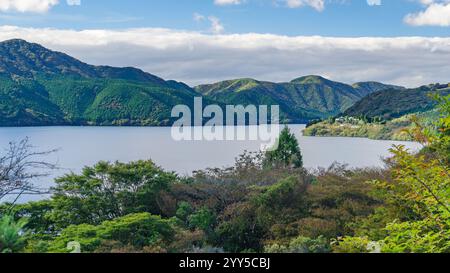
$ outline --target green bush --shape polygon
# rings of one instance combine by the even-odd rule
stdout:
[[[273,245],[266,246],[265,251],[267,253],[327,253],[331,251],[330,243],[325,237],[321,236],[315,239],[313,239],[306,237],[300,236],[290,241],[291,242],[287,245],[271,244]]]
[[[370,246],[372,242],[366,237],[345,237],[334,241],[332,245],[333,252],[338,253],[368,253],[372,252]]]
[[[28,223],[24,220],[15,221],[13,216],[5,215],[0,218],[0,253],[10,253],[17,252],[23,249],[25,245],[25,236],[24,226]]]
[[[85,224],[75,226],[71,226],[63,230],[61,234],[55,240],[50,243],[49,252],[68,252],[67,246],[71,242],[76,242],[80,244],[82,252],[95,252],[104,242],[111,241],[119,242],[124,246],[131,246],[136,249],[141,249],[147,246],[168,245],[173,237],[175,233],[174,229],[170,220],[164,220],[159,216],[155,216],[148,213],[141,213],[137,214],[133,214],[118,218],[111,221],[105,221],[100,225],[96,226]]]

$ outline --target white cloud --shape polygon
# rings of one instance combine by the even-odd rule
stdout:
[[[434,82],[448,82],[450,67],[450,38],[407,37],[389,38],[337,38],[313,36],[303,37],[292,37],[267,34],[251,34],[209,35],[197,32],[153,28],[121,30],[68,30],[23,28],[3,25],[0,29],[0,40],[20,38],[39,43],[52,49],[62,51],[83,61],[97,65],[134,66],[167,79],[176,79],[193,85],[227,79],[246,77],[272,81],[287,81],[303,75],[318,74],[335,80],[351,83],[358,81],[373,80],[413,87]]]
[[[219,34],[223,32],[225,29],[225,28],[221,22],[220,19],[214,16],[209,16],[207,17],[203,15],[198,13],[194,13],[193,17],[194,21],[198,22],[202,22],[206,20],[208,20],[210,24],[210,28],[209,31],[215,34]]]
[[[67,0],[67,4],[70,6],[80,6],[81,4],[81,0]]]
[[[318,11],[323,11],[325,8],[325,0],[272,0],[277,6],[279,2],[289,8],[297,8],[306,6],[310,6]],[[214,0],[214,4],[221,6],[234,5],[238,5],[242,4],[247,1],[243,0]]]
[[[427,6],[425,10],[421,12],[417,13],[412,13],[405,16],[404,20],[407,24],[415,26],[441,26],[443,27],[450,26],[450,1],[446,0],[439,1],[433,0],[421,0],[421,3]]]
[[[296,8],[305,6],[309,6],[312,7],[318,11],[323,11],[325,7],[325,5],[324,0],[285,0],[286,4],[289,8]]]
[[[194,21],[199,22],[204,21],[206,19],[204,15],[198,13],[194,13],[193,17]]]
[[[383,3],[380,3],[383,1],[379,0],[367,0],[367,4],[370,6],[379,6]]]
[[[223,6],[228,5],[237,5],[242,4],[243,1],[241,0],[214,0],[214,3],[217,5]]]
[[[58,4],[59,4],[59,0],[0,0],[0,11],[4,12],[8,12],[13,11],[24,13],[26,12],[41,13],[47,12],[50,8]]]
[[[214,16],[209,16],[208,19],[209,20],[211,24],[211,29],[210,27],[211,32],[215,34],[218,34],[222,33],[225,29],[225,28],[221,22],[220,19]]]

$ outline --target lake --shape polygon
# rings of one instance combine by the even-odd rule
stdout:
[[[171,128],[167,127],[24,127],[18,128],[0,128],[0,147],[6,147],[10,141],[17,141],[29,136],[31,144],[40,150],[60,149],[54,154],[49,156],[47,162],[57,163],[60,168],[51,175],[55,177],[71,171],[78,172],[85,166],[90,166],[101,160],[127,162],[142,159],[151,159],[166,170],[176,171],[179,175],[189,175],[193,171],[213,167],[222,167],[232,165],[235,158],[246,150],[251,151],[256,151],[260,149],[262,143],[257,141],[174,141],[171,136]],[[351,167],[378,167],[383,166],[382,158],[389,155],[388,149],[395,144],[402,144],[415,151],[421,146],[414,142],[377,141],[360,138],[308,137],[301,136],[305,125],[290,125],[291,131],[297,135],[303,154],[305,166],[309,168],[328,167],[334,162],[346,163]],[[43,186],[50,186],[52,179],[47,178],[39,182]]]

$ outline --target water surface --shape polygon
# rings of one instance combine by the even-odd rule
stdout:
[[[151,127],[37,127],[21,128],[0,128],[0,147],[7,147],[9,141],[17,141],[26,137],[30,139],[31,144],[42,150],[60,149],[55,153],[48,157],[47,161],[57,164],[61,168],[53,173],[52,177],[58,176],[71,171],[78,172],[85,166],[90,166],[101,160],[127,162],[142,159],[151,159],[166,170],[174,171],[182,175],[190,175],[192,171],[212,167],[230,166],[238,155],[245,151],[256,151],[260,149],[262,143],[258,141],[174,141],[171,136],[171,128]],[[419,148],[418,144],[410,142],[376,141],[362,138],[304,137],[301,132],[305,125],[290,125],[291,131],[295,133],[298,138],[304,158],[306,168],[328,167],[334,162],[346,163],[351,167],[379,167],[383,166],[382,158],[389,155],[388,149],[395,144],[404,144],[409,148],[415,150]],[[44,186],[51,185],[52,178],[47,178],[39,182]]]

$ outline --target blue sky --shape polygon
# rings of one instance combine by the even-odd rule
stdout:
[[[339,81],[350,83],[361,81],[378,81],[411,87],[438,82],[445,83],[450,81],[450,0],[126,0],[0,0],[0,41],[15,38],[21,38],[68,54],[88,63],[97,65],[132,66],[167,79],[182,81],[192,86],[235,78],[250,78],[279,82],[288,81],[301,76],[315,74]]]
[[[413,14],[426,10],[423,0],[383,0],[380,5],[369,5],[366,0],[324,0],[323,9],[319,10],[309,5],[307,0],[297,8],[295,0],[291,0],[294,4],[289,6],[289,0],[249,0],[241,1],[237,0],[240,4],[219,5],[215,0],[82,0],[79,5],[68,5],[64,0],[60,0],[58,5],[50,1],[49,8],[44,12],[35,12],[30,8],[30,12],[19,12],[13,8],[5,9],[0,15],[0,24],[28,27],[46,27],[79,29],[105,28],[112,29],[146,27],[158,27],[187,30],[208,31],[210,22],[207,17],[214,16],[223,27],[223,33],[270,33],[282,35],[313,35],[350,37],[363,36],[382,36],[386,37],[401,36],[450,36],[450,27],[440,26],[417,26],[406,23],[404,19],[407,14]],[[194,13],[204,16],[206,20],[194,21]]]

